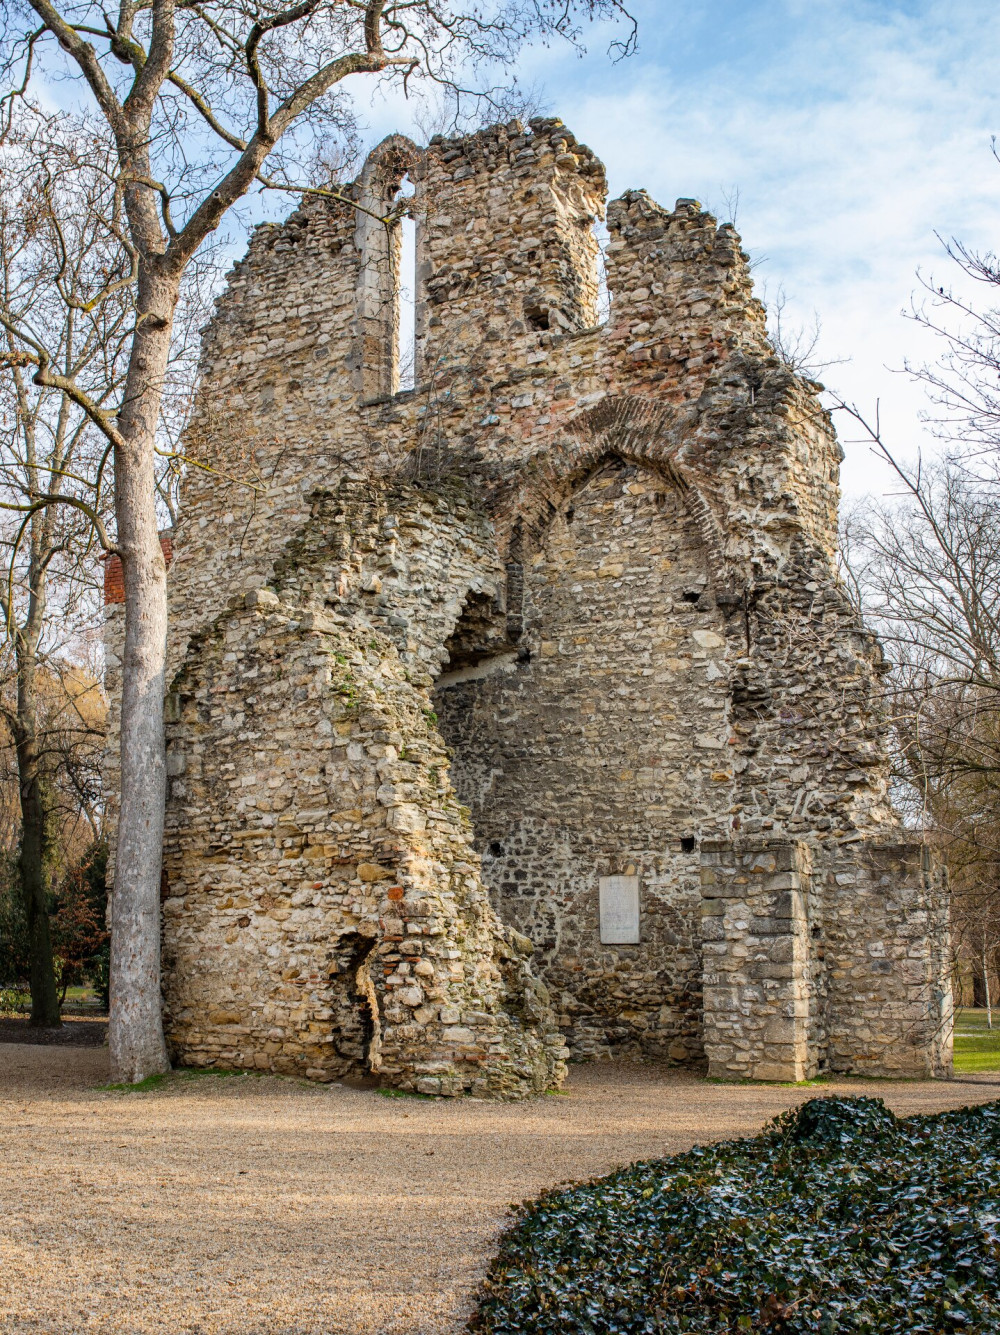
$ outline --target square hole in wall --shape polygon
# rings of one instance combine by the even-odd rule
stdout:
[[[682,853],[692,853],[695,849],[695,838],[692,836],[685,836],[680,838],[680,845]]]
[[[526,304],[524,312],[526,321],[529,328],[535,331],[543,331],[550,329],[550,320],[548,308],[539,304]]]

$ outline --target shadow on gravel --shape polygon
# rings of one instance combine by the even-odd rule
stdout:
[[[0,1043],[19,1043],[37,1045],[58,1045],[80,1047],[101,1047],[106,1042],[107,1030],[107,1018],[85,1019],[69,1015],[58,1028],[47,1029],[32,1027],[26,1017],[5,1017],[0,1020]]]

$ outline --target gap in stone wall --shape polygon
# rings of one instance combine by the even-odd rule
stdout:
[[[400,220],[401,240],[400,262],[395,296],[398,306],[398,317],[396,323],[398,346],[396,352],[398,372],[398,389],[402,391],[414,388],[416,382],[415,359],[416,267],[416,220],[411,216],[405,216]],[[408,175],[403,181],[397,198],[413,197],[414,186]]]
[[[331,954],[331,1024],[334,1047],[338,1056],[346,1065],[343,1074],[365,1079],[377,1071],[380,1065],[381,1023],[377,999],[369,970],[370,956],[376,944],[375,938],[348,931],[338,939]]]
[[[592,229],[597,245],[597,298],[596,305],[598,326],[603,326],[609,321],[612,298],[608,282],[607,259],[607,249],[610,242],[610,233],[605,222],[599,220],[594,222]]]
[[[446,644],[448,658],[436,683],[436,690],[445,690],[462,682],[476,680],[496,672],[513,670],[526,653],[517,645],[517,634],[513,634],[510,617],[495,596],[483,593],[469,592],[461,616]]]

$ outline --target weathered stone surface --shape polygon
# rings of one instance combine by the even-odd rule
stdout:
[[[377,150],[354,189],[367,208],[384,208],[409,170],[417,228],[416,389],[399,394],[395,344],[399,234],[345,205],[311,198],[282,225],[258,228],[204,337],[202,385],[186,448],[213,466],[187,477],[170,578],[171,621],[164,961],[168,1039],[182,1061],[302,1072],[315,1080],[367,1074],[427,1093],[520,1096],[559,1080],[567,1054],[647,1053],[735,1078],[799,1079],[825,1067],[879,1073],[944,1071],[951,1060],[946,901],[940,877],[898,827],[890,807],[877,681],[882,656],[839,587],[835,559],[839,448],[814,386],[790,374],[770,349],[738,236],[685,199],[670,213],[638,191],[608,205],[610,320],[599,326],[597,248],[591,223],[604,212],[604,169],[560,122],[537,120],[419,149],[396,137]],[[639,880],[639,942],[601,942],[599,885],[610,876]],[[114,693],[120,610],[109,609],[109,687]]]

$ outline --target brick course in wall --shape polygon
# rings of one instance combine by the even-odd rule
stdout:
[[[310,198],[283,224],[258,227],[204,337],[201,388],[185,448],[213,466],[186,478],[171,570],[164,984],[168,1039],[179,1061],[299,1072],[315,1079],[366,1078],[430,1092],[521,1096],[559,1081],[567,1056],[653,1055],[731,1078],[801,1079],[820,1070],[941,1075],[951,1065],[946,886],[890,809],[876,642],[858,622],[835,571],[839,447],[815,385],[792,374],[773,353],[737,234],[685,199],[669,212],[638,191],[607,204],[610,317],[599,325],[596,220],[606,215],[604,168],[559,120],[533,120],[419,148],[396,136],[374,153],[354,190],[366,207],[388,208],[406,172],[417,236],[416,388],[398,394],[398,225],[381,226],[345,204]],[[637,887],[638,918],[615,941],[600,939],[601,886]],[[122,613],[111,607],[108,626],[111,692]]]
[[[105,607],[125,603],[124,574],[120,557],[115,554],[104,556],[103,599]],[[173,557],[173,547],[171,535],[163,532],[160,536],[160,544],[168,570]]]

